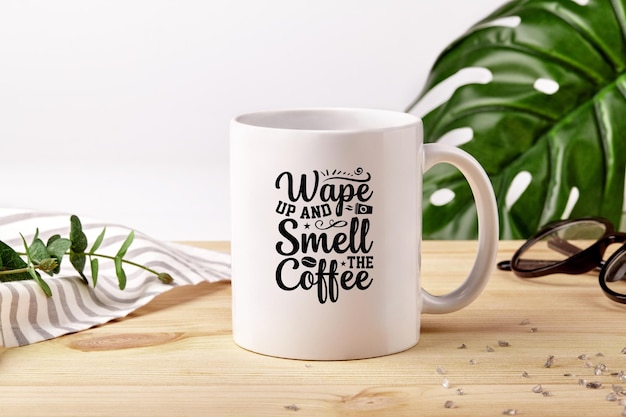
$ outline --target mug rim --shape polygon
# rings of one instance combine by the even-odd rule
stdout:
[[[232,123],[257,129],[322,133],[345,133],[387,131],[421,125],[421,120],[418,116],[408,113],[393,110],[351,107],[304,107],[300,108],[289,108],[258,111],[241,114],[232,119]],[[322,126],[330,126],[334,124],[337,127],[314,127],[315,124]]]

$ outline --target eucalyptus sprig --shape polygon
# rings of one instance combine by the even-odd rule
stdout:
[[[99,271],[99,258],[113,260],[120,290],[124,290],[127,283],[127,277],[124,269],[124,265],[130,265],[144,270],[155,275],[162,282],[168,284],[172,283],[173,279],[168,273],[156,271],[148,267],[124,258],[135,237],[134,231],[131,231],[116,254],[112,256],[96,252],[102,244],[106,231],[105,226],[88,251],[88,240],[82,229],[81,220],[73,214],[70,218],[70,230],[69,237],[65,238],[58,234],[51,236],[46,243],[39,237],[38,228],[30,245],[20,233],[24,248],[24,252],[18,252],[0,240],[0,282],[28,280],[35,280],[47,296],[52,296],[51,289],[41,276],[40,271],[52,276],[60,272],[61,263],[65,255],[69,257],[70,262],[85,284],[89,286],[89,280],[85,274],[85,267],[89,258],[92,285],[96,287]]]

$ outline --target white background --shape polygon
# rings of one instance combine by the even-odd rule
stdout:
[[[120,223],[164,240],[229,240],[228,127],[231,117],[244,112],[274,108],[321,106],[353,106],[404,110],[420,91],[438,54],[473,24],[504,4],[504,0],[204,0],[39,0],[1,0],[0,13],[0,207],[32,208],[70,212],[112,223]]]

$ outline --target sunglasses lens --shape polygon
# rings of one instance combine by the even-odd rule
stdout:
[[[588,248],[598,241],[604,234],[606,230],[606,226],[602,223],[591,219],[582,219],[582,220],[563,223],[548,229],[536,236],[519,256],[514,268],[519,271],[530,272],[541,269],[550,267],[567,259]]]
[[[613,255],[607,263],[602,277],[601,277],[606,285],[605,290],[609,290],[616,297],[621,297],[626,299],[626,250],[620,250]]]

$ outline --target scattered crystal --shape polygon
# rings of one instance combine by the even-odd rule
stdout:
[[[465,344],[461,344],[457,349],[467,349],[467,346]]]
[[[494,352],[494,350],[491,346],[487,345],[486,347],[486,351],[489,352]]]
[[[604,354],[600,352],[599,352],[594,356],[599,357],[604,357]]]
[[[585,386],[587,384],[587,380],[581,378],[581,379],[578,380],[578,384],[582,386]]]
[[[530,333],[534,333],[538,332],[538,328],[537,327],[533,327],[530,329]]]
[[[602,383],[598,381],[590,381],[592,382],[587,382],[585,385],[586,388],[593,389],[598,389],[602,387]]]
[[[468,363],[470,364],[468,365],[476,365],[477,363],[477,361],[473,359],[470,359]]]
[[[450,409],[453,408],[457,408],[457,406],[455,402],[453,401],[446,401],[444,405],[444,408]]]
[[[583,366],[586,368],[593,368],[594,366],[592,362],[590,361],[586,361]]]
[[[619,395],[624,395],[626,394],[626,390],[621,386],[620,385],[612,384],[612,388],[613,392]]]
[[[498,342],[498,346],[503,347],[510,347],[510,343],[506,341],[499,340]]]
[[[457,394],[460,395],[465,395],[465,393],[463,389],[459,388],[456,391]]]
[[[446,389],[450,388],[450,382],[448,378],[444,378],[444,381],[443,379],[442,384],[443,388],[447,388]]]
[[[612,402],[617,401],[618,397],[616,393],[615,392],[611,392],[605,397],[607,401],[611,401]]]
[[[296,411],[300,410],[300,408],[294,404],[289,405],[283,407],[286,409],[292,411]]]
[[[447,372],[445,368],[440,366],[439,365],[436,369],[437,374],[442,375],[446,374]]]
[[[529,378],[529,374],[525,371],[522,373],[522,377],[527,378]]]
[[[618,402],[619,405],[622,406],[626,406],[626,399],[620,399]]]
[[[543,391],[541,394],[543,395],[541,396],[548,397],[552,396],[551,392],[547,391]]]
[[[580,360],[586,360],[588,359],[588,355],[584,354],[582,354],[577,357]]]
[[[594,367],[594,375],[598,376],[603,374],[608,368],[605,364],[599,364]]]
[[[526,325],[530,324],[530,320],[529,319],[525,319],[521,321],[520,324],[521,325]]]
[[[621,350],[621,354],[626,354],[626,347],[625,347]]]
[[[539,384],[537,385],[536,385],[532,388],[532,392],[537,393],[542,393],[543,391],[543,389],[541,385]]]
[[[623,411],[622,409],[621,415],[622,417],[626,417],[626,407]]]
[[[544,367],[546,368],[550,368],[554,365],[555,359],[554,355],[549,355],[547,358],[546,362],[544,363]]]
[[[501,413],[504,415],[513,416],[517,415],[517,410],[515,409],[506,409]]]

